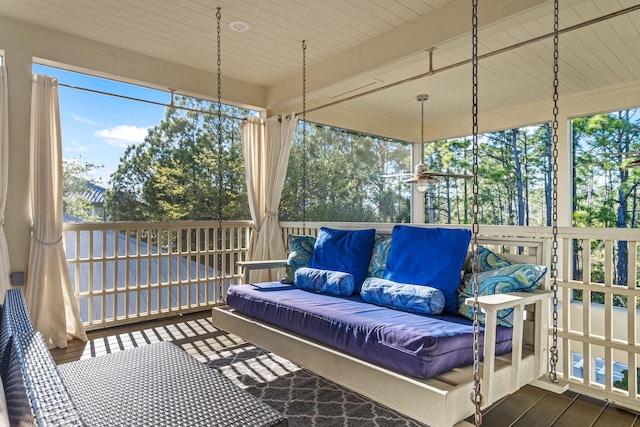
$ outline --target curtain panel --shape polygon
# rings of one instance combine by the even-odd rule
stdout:
[[[63,215],[62,208],[62,152],[57,79],[51,77],[35,74],[32,81],[30,145],[30,193],[32,216],[32,232],[30,246],[29,263],[25,296],[35,328],[41,332],[48,346],[66,348],[68,339],[77,338],[87,341],[85,330],[80,318],[78,304],[72,288],[62,240]]]
[[[243,147],[249,204],[254,226],[249,252],[251,260],[274,260],[286,258],[286,251],[279,227],[278,210],[287,170],[292,141],[295,133],[298,120],[293,112],[289,117],[280,116],[269,118],[263,123],[259,118],[247,118],[243,123]],[[259,270],[251,272],[251,282],[258,282],[276,280],[268,270]]]
[[[5,291],[9,288],[10,262],[5,230],[5,219],[6,201],[8,189],[9,145],[8,110],[8,94],[7,71],[5,66],[0,66],[0,295],[0,304],[3,304]]]

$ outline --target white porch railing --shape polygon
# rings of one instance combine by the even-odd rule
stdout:
[[[246,259],[250,240],[251,221],[222,222],[222,251],[218,250],[218,222],[208,222],[130,223],[64,223],[64,237],[68,266],[83,322],[88,330],[141,321],[164,316],[202,310],[221,301],[229,285],[239,282],[241,274],[235,262]]]
[[[640,412],[640,401],[638,376],[640,347],[640,288],[638,284],[638,245],[640,241],[640,229],[615,229],[559,227],[558,270],[558,345],[559,351],[558,378],[569,383],[573,390],[635,410]],[[551,229],[547,227],[512,227],[481,225],[480,236],[527,237],[547,239],[547,266],[551,267]],[[379,231],[387,233],[392,232],[393,224],[359,223],[308,223],[304,229],[300,222],[281,222],[284,240],[288,233],[295,234],[305,233],[317,235],[320,226],[339,228],[375,228]],[[628,273],[625,285],[616,285],[614,279],[618,270],[618,253],[621,249],[627,253],[626,269]],[[626,242],[626,247],[618,248],[618,242]],[[550,282],[550,274],[547,274],[546,287]],[[552,340],[552,328],[548,334]]]
[[[219,303],[229,285],[241,282],[242,273],[234,263],[247,259],[251,228],[250,221],[223,222],[223,237],[222,264],[218,265],[217,222],[151,223],[91,223],[65,224],[65,239],[69,268],[85,325],[88,330],[202,309]],[[559,310],[558,314],[559,378],[570,383],[572,389],[640,411],[637,375],[640,338],[639,313],[636,307],[640,300],[638,284],[638,243],[640,239],[640,229],[605,229],[560,227],[559,232]],[[522,227],[480,226],[480,236],[527,237],[547,240],[545,260],[550,264],[551,229],[547,227]],[[317,235],[320,226],[340,228],[374,228],[390,234],[394,224],[364,223],[311,223],[281,222],[284,242],[288,233]],[[614,283],[617,267],[619,241],[626,242],[628,279],[623,287]],[[218,289],[222,278],[222,290]]]

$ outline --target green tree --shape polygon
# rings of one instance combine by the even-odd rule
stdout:
[[[547,178],[549,155],[545,125],[493,132],[479,135],[478,155],[479,159],[478,181],[479,220],[482,224],[513,225],[543,224],[549,216],[546,206],[550,207],[550,200],[545,195],[551,194]],[[436,223],[471,223],[472,184],[470,180],[448,178],[441,178],[432,185],[427,195],[431,200],[427,205],[427,215]],[[431,142],[425,145],[425,162],[432,170],[460,174],[471,174],[472,151],[470,138],[458,138],[448,140]]]
[[[219,152],[217,107],[215,103],[180,96],[177,106],[186,108],[167,108],[163,120],[156,126],[150,129],[143,143],[129,146],[121,159],[118,169],[112,174],[106,198],[107,206],[113,220],[130,221],[208,220],[219,218],[218,206],[222,206],[221,219],[249,219],[249,214],[241,144],[241,124],[236,120],[223,118],[221,128],[222,152]],[[223,105],[223,115],[244,116],[248,114],[247,110]],[[192,110],[208,111],[200,114]]]
[[[573,221],[575,226],[627,228],[636,224],[637,188],[640,183],[640,174],[625,167],[629,155],[637,154],[640,147],[640,120],[636,109],[584,117],[573,120],[572,124],[574,151],[574,210]],[[628,274],[627,268],[628,262],[628,242],[619,240],[615,252],[615,283],[622,286],[626,285]],[[603,260],[594,259],[593,273],[597,274],[602,270]],[[602,243],[597,243],[592,249],[594,256],[603,250]],[[579,272],[581,266],[575,265],[575,269]]]
[[[405,222],[409,220],[409,185],[382,175],[408,171],[410,155],[409,144],[335,128],[307,123],[306,138],[304,142],[301,122],[293,142],[287,174],[279,211],[281,220],[303,220],[303,212],[306,220],[321,221],[358,221],[373,222],[378,221]]]
[[[103,166],[88,162],[81,156],[73,158],[67,158],[63,159],[63,180],[62,184],[63,198],[63,212],[80,218],[86,221],[98,222],[103,219],[94,215],[92,204],[88,197],[89,193],[89,184],[95,180],[93,173]]]

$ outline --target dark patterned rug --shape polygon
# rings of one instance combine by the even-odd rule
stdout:
[[[245,344],[234,348],[222,350],[212,356],[209,366],[219,371],[239,386],[280,412],[288,419],[290,427],[316,426],[321,427],[345,426],[418,427],[423,425],[373,401],[314,374],[283,358],[249,344]]]

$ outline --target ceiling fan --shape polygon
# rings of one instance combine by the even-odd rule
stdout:
[[[412,176],[404,182],[414,184],[417,191],[422,193],[426,192],[429,187],[429,184],[435,182],[440,177],[460,178],[467,179],[472,178],[472,175],[447,173],[428,170],[426,166],[421,162],[415,166],[414,174],[409,173],[382,175],[383,178],[391,177]],[[419,94],[416,99],[421,102],[421,139],[422,147],[424,147],[424,101],[428,100],[428,94]]]
[[[636,151],[622,151],[624,152],[619,152],[607,153],[603,156],[617,156],[627,158],[621,162],[621,167],[629,169],[640,169],[640,152]]]

